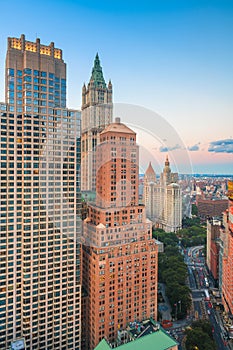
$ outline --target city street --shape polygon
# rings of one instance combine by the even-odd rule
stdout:
[[[228,347],[224,344],[223,335],[225,333],[224,329],[220,326],[220,323],[217,317],[216,312],[213,308],[210,308],[209,311],[209,317],[211,324],[212,322],[213,328],[214,330],[213,335],[218,347],[218,350],[226,350]],[[206,306],[208,307],[207,304]]]
[[[209,279],[205,266],[204,257],[201,256],[201,251],[203,247],[192,247],[186,251],[184,260],[188,266],[189,278],[189,285],[192,292],[193,305],[194,309],[194,317],[197,319],[205,318],[203,319],[209,319],[212,325],[213,335],[217,345],[218,350],[223,350],[230,349],[225,339],[227,335],[222,324],[222,322],[216,310],[212,306],[211,301],[205,301],[206,297],[205,290],[209,291],[209,288],[213,286],[211,279]]]
[[[193,247],[184,251],[184,260],[188,267],[188,282],[192,293],[193,307],[187,319],[173,322],[173,326],[165,331],[179,342],[179,350],[183,350],[182,343],[185,336],[184,333],[184,328],[191,324],[193,320],[204,319],[210,320],[212,326],[213,336],[216,342],[218,350],[230,350],[230,348],[226,341],[227,336],[218,313],[214,308],[210,300],[205,300],[210,298],[209,293],[209,287],[213,286],[212,282],[209,278],[206,270],[204,258],[201,253],[203,246],[198,247]],[[167,298],[165,294],[165,286],[160,283],[160,289],[164,298],[164,303],[159,303],[159,310],[162,314],[164,319],[171,319],[171,315],[170,313],[171,309]]]

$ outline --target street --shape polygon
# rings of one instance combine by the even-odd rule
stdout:
[[[187,249],[183,252],[185,262],[188,268],[188,282],[192,297],[193,307],[190,311],[190,315],[186,319],[172,322],[174,326],[165,331],[179,342],[178,350],[182,350],[183,348],[182,343],[185,336],[184,332],[185,328],[191,324],[193,320],[205,319],[211,321],[213,335],[217,346],[217,350],[230,350],[230,348],[227,344],[226,340],[227,336],[217,310],[215,310],[211,302],[209,292],[209,288],[214,286],[209,278],[205,265],[205,259],[202,252],[203,246],[195,247]],[[159,306],[160,311],[163,315],[165,319],[171,319],[170,311],[171,311],[169,303],[165,294],[165,289],[163,284],[159,284],[166,303]]]
[[[207,271],[205,267],[205,260],[202,253],[203,245],[198,247],[194,247],[187,249],[184,258],[184,260],[188,266],[189,280],[189,285],[192,292],[194,319],[209,319],[212,325],[213,335],[217,345],[217,350],[225,350],[229,348],[225,341],[226,333],[221,323],[221,321],[217,312],[212,306],[211,302],[206,300],[205,290],[209,290],[210,287],[213,287],[212,281],[209,279]]]

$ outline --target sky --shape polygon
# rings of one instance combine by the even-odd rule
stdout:
[[[89,81],[95,55],[98,51],[106,81],[112,80],[114,104],[121,107],[119,111],[123,122],[127,123],[138,132],[138,140],[142,150],[141,165],[143,170],[151,159],[156,171],[160,170],[167,154],[171,160],[171,166],[180,172],[227,174],[233,174],[233,15],[233,0],[159,0],[128,1],[118,0],[105,1],[46,0],[35,1],[0,0],[1,17],[0,28],[0,100],[4,102],[4,71],[7,37],[19,37],[23,33],[28,41],[35,41],[38,36],[42,44],[49,45],[52,40],[55,46],[63,50],[63,57],[67,65],[68,92],[67,107],[79,109],[81,105],[81,90],[83,83]],[[136,105],[141,115],[135,121],[127,115],[128,105],[132,106],[131,111]]]

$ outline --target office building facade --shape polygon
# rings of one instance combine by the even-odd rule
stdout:
[[[1,119],[0,124],[1,137],[0,198],[1,204],[0,239],[0,349],[9,349],[10,344],[24,339],[27,349],[80,349],[80,272],[79,251],[80,221],[79,217],[80,203],[80,183],[79,178],[81,126],[80,111],[66,109],[66,65],[62,58],[62,50],[55,48],[53,42],[48,46],[41,44],[39,39],[34,42],[26,41],[24,34],[19,38],[8,38],[5,80],[6,103],[0,104]]]

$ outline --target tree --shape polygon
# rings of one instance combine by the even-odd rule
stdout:
[[[159,254],[159,281],[165,283],[166,287],[166,294],[172,307],[172,313],[175,318],[182,318],[186,315],[187,311],[191,306],[191,302],[190,291],[186,285],[186,281],[188,274],[187,267],[182,256],[179,251],[178,245],[179,239],[175,233],[169,233],[158,231],[153,233],[154,236],[164,243],[164,254]],[[188,229],[186,234],[189,234]]]
[[[190,328],[186,330],[186,336],[187,334],[185,345],[187,350],[194,350],[196,346],[198,350],[216,350],[216,345],[213,339],[213,337],[210,322],[208,321],[203,320],[200,320],[193,322],[191,328]]]
[[[204,333],[201,329],[202,328],[197,328],[188,332],[185,345],[187,350],[191,350],[195,349],[195,345],[199,350],[212,350],[216,349],[216,347],[212,339],[209,338],[208,334]]]
[[[197,216],[198,214],[198,209],[196,205],[194,204],[192,204],[191,213],[193,215]]]
[[[212,327],[209,321],[203,320],[197,320],[192,323],[192,328],[194,329],[196,328],[200,328],[212,338],[213,337],[212,328]]]
[[[177,246],[172,246],[168,245],[166,248],[166,256],[178,256],[179,252],[179,250]]]

